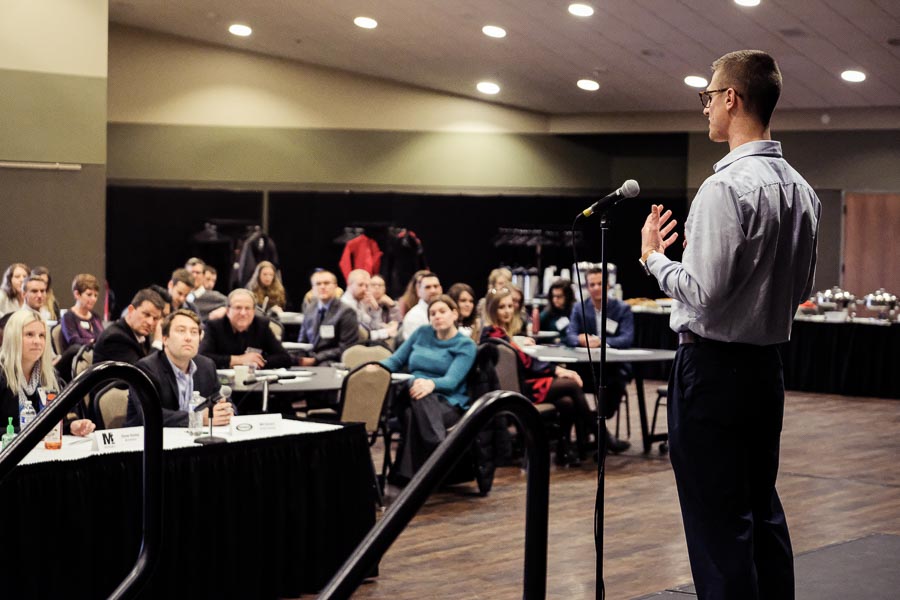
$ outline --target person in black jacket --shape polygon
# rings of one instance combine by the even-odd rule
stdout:
[[[188,423],[188,411],[193,391],[198,391],[205,399],[214,395],[219,388],[215,366],[211,359],[198,354],[201,335],[201,324],[198,316],[190,310],[180,308],[165,318],[162,323],[163,349],[140,360],[137,364],[152,380],[159,394],[162,408],[163,425],[167,427],[186,427]],[[143,415],[139,400],[132,389],[129,394],[126,426],[143,425]],[[228,425],[234,410],[231,403],[221,400],[213,406],[213,425],[220,426]],[[203,411],[204,425],[208,425],[208,411]]]
[[[128,308],[126,315],[109,326],[99,337],[94,346],[93,364],[113,360],[134,364],[149,354],[152,349],[152,338],[163,312],[165,302],[159,294],[150,288],[144,288],[136,294]]]
[[[232,291],[228,297],[228,306],[225,318],[207,321],[205,335],[200,346],[200,353],[212,359],[217,368],[229,368],[238,365],[246,365],[258,368],[285,368],[292,365],[292,360],[270,328],[268,319],[255,314],[255,302],[253,294],[247,289],[239,288]]]

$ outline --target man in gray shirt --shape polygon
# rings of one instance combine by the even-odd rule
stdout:
[[[698,191],[685,224],[685,248],[682,263],[671,261],[663,253],[678,238],[670,212],[654,205],[642,230],[642,265],[675,301],[670,323],[680,339],[669,387],[668,406],[670,452],[677,485],[693,577],[700,599],[781,599],[794,597],[792,549],[784,512],[775,488],[784,405],[783,371],[777,345],[789,340],[794,311],[812,290],[821,204],[811,186],[782,158],[780,142],[771,140],[769,122],[781,91],[782,76],[773,58],[761,51],[739,51],[723,56],[712,64],[713,76],[707,90],[700,93],[711,141],[728,142],[730,149]]]

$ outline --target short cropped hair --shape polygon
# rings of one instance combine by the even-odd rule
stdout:
[[[148,302],[157,309],[162,311],[164,308],[166,303],[158,292],[150,288],[146,288],[139,290],[133,298],[130,304],[136,308],[140,307],[144,302]]]
[[[165,317],[161,323],[161,331],[163,336],[168,337],[169,335],[171,324],[175,317],[182,316],[189,318],[199,326],[201,326],[201,322],[197,314],[190,310],[186,309],[178,309]]]
[[[757,50],[740,50],[725,55],[714,61],[711,67],[714,73],[721,73],[719,80],[722,84],[735,89],[744,102],[747,112],[756,117],[764,127],[768,127],[774,110],[779,99],[782,87],[782,75],[774,58],[765,52]]]
[[[178,283],[183,283],[192,289],[194,288],[194,282],[192,274],[188,270],[183,268],[179,268],[174,271],[171,276],[171,283],[174,285]]]
[[[82,294],[88,290],[93,290],[99,293],[100,287],[98,279],[94,276],[90,274],[77,274],[73,280],[72,285],[72,291]]]

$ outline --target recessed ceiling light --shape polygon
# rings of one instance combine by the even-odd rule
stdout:
[[[363,16],[354,18],[354,24],[362,28],[368,29],[372,29],[376,28],[378,24],[376,20],[368,17],[361,17]]]
[[[752,7],[760,5],[760,0],[734,0],[736,4],[747,7]]]
[[[588,91],[597,91],[600,86],[598,82],[594,80],[588,79],[581,79],[577,81],[577,86],[582,89]]]
[[[483,81],[478,83],[476,87],[479,92],[486,94],[493,95],[499,93],[500,89],[499,85],[495,83],[486,81]]]
[[[482,28],[482,32],[486,35],[490,37],[497,38],[504,38],[506,35],[506,31],[502,28],[497,26],[491,25],[487,25]]]
[[[252,35],[252,30],[249,26],[241,24],[232,24],[229,28],[229,32],[234,35],[242,37],[246,37]]]
[[[698,76],[691,75],[684,78],[684,83],[689,86],[697,88],[705,88],[708,84],[708,80],[702,77]]]
[[[581,17],[588,17],[594,15],[594,9],[590,5],[578,3],[573,3],[568,6],[568,11],[573,15]]]
[[[860,71],[856,70],[846,70],[841,73],[841,77],[846,81],[856,83],[863,82],[866,78],[866,74]]]

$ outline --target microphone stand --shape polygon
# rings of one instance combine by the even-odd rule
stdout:
[[[195,438],[194,443],[205,445],[211,445],[215,444],[226,443],[224,438],[213,436],[213,411],[214,403],[210,403],[208,410],[209,431],[209,435],[199,437]]]
[[[608,448],[606,418],[603,409],[608,391],[606,384],[606,366],[607,356],[605,339],[606,335],[608,289],[608,266],[606,252],[609,223],[606,210],[600,214],[600,236],[603,293],[601,303],[602,322],[597,324],[597,331],[600,342],[600,368],[597,395],[597,488],[595,504],[595,541],[596,563],[596,597],[600,600],[606,597],[603,576],[604,525],[605,495],[605,464]]]

